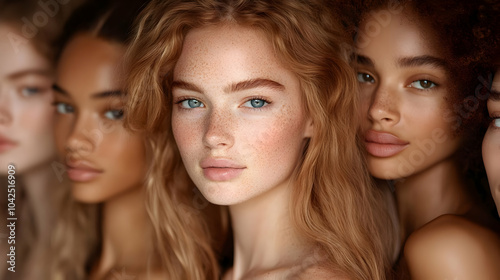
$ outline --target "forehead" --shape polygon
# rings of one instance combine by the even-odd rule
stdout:
[[[357,52],[366,55],[380,56],[380,54],[389,55],[397,55],[403,57],[407,57],[423,55],[429,55],[438,56],[438,47],[434,42],[431,29],[409,11],[387,11],[382,9],[373,11],[366,15],[363,19],[360,25],[357,41]],[[386,16],[384,21],[381,20],[381,14]]]
[[[286,68],[279,60],[269,39],[261,30],[254,28],[239,25],[235,23],[226,23],[217,25],[204,27],[195,29],[189,32],[185,39],[181,56],[178,61],[174,71],[175,78],[185,78],[191,74],[196,75],[202,72],[211,77],[218,77],[221,73],[230,72],[236,68],[252,75],[262,75],[266,76],[280,69]],[[238,77],[242,79],[247,77]]]
[[[74,94],[91,94],[103,91],[120,89],[121,64],[124,51],[122,46],[93,36],[88,34],[80,34],[73,38],[66,46],[60,58],[57,71],[57,84],[62,88]]]
[[[0,77],[5,77],[11,74],[29,70],[50,71],[51,67],[50,61],[36,50],[35,46],[16,29],[4,23],[0,23]]]

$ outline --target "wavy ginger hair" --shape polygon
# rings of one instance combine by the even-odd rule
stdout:
[[[279,0],[174,0],[170,1],[154,1],[144,10],[138,23],[138,30],[129,52],[129,72],[127,89],[129,95],[126,122],[131,128],[149,133],[159,150],[155,162],[156,175],[172,179],[182,165],[171,130],[171,119],[173,70],[181,54],[185,37],[192,29],[224,23],[232,23],[255,28],[264,32],[272,44],[279,59],[296,74],[300,82],[305,111],[313,120],[314,134],[311,138],[295,173],[296,185],[293,190],[291,214],[298,230],[324,250],[327,264],[354,279],[376,280],[383,279],[391,264],[393,233],[382,192],[373,186],[365,165],[357,134],[359,118],[354,112],[358,112],[357,79],[349,64],[351,42],[344,33],[327,3],[321,1]],[[152,186],[148,189],[151,212],[160,213],[164,206],[158,197],[161,186]],[[171,235],[166,220],[163,235]]]

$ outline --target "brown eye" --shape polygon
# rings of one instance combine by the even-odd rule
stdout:
[[[438,85],[429,80],[418,80],[413,82],[410,85],[410,87],[412,87],[423,90],[429,89],[434,87]]]

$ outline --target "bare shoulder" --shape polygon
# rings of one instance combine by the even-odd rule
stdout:
[[[491,230],[459,216],[453,215],[443,215],[427,224],[410,235],[404,246],[404,254],[412,279],[500,279],[500,239],[499,235]]]

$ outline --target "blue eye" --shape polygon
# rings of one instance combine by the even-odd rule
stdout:
[[[257,99],[252,99],[244,103],[245,108],[246,107],[257,108],[261,108],[269,104],[270,103],[262,99],[259,99],[255,98]]]
[[[41,89],[36,87],[25,87],[21,89],[21,94],[26,97],[32,96],[37,94],[41,92]]]
[[[375,81],[374,77],[369,74],[365,73],[358,73],[357,76],[357,80],[361,83],[375,83]]]
[[[65,103],[60,102],[56,102],[58,103],[55,103],[57,113],[62,114],[69,114],[74,112],[74,108],[71,106]]]
[[[194,108],[205,107],[205,106],[201,101],[194,99],[186,99],[178,103],[180,104],[182,108],[190,109]]]
[[[119,120],[123,118],[123,110],[109,110],[105,112],[104,116],[109,119],[112,120]]]
[[[438,85],[429,80],[418,80],[413,82],[410,85],[410,87],[413,87],[421,90],[425,90],[430,89]]]

